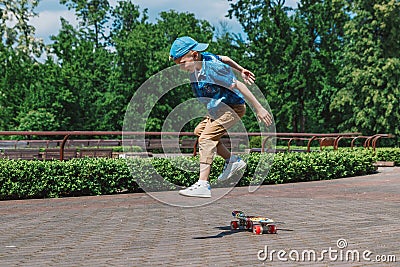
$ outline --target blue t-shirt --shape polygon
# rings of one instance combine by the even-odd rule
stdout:
[[[208,52],[202,52],[202,69],[198,72],[194,72],[190,74],[191,86],[195,96],[203,103],[206,105],[208,110],[211,115],[215,114],[216,110],[220,107],[221,102],[227,105],[236,105],[245,103],[244,97],[238,89],[233,87],[236,81],[236,78],[230,66],[222,62],[220,57]]]

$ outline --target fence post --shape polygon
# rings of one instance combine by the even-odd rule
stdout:
[[[64,148],[67,141],[70,136],[70,134],[66,134],[64,137],[62,142],[60,146],[60,161],[63,161],[64,157]]]

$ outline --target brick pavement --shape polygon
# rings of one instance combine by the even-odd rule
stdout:
[[[146,194],[130,194],[106,196],[0,202],[0,266],[220,266],[364,266],[368,265],[399,266],[400,256],[399,242],[400,238],[400,168],[379,168],[379,173],[373,175],[326,181],[263,186],[254,193],[248,193],[248,188],[235,188],[232,192],[211,204],[194,208],[175,207],[163,204]],[[257,215],[267,215],[276,220],[284,222],[276,235],[254,235],[250,232],[230,230],[231,211],[238,209]],[[315,251],[318,256],[331,247],[331,257],[340,257],[335,261],[331,261],[328,253],[324,254],[324,261],[302,263],[291,260],[298,253]],[[181,204],[193,205],[196,199],[180,197],[176,192],[162,192],[155,195]],[[369,258],[374,259],[378,255],[386,256],[395,255],[397,263],[380,264],[363,260],[362,253],[370,249]],[[281,256],[288,261],[280,261],[276,251],[272,262],[270,257],[264,260],[258,259],[258,255],[263,259],[266,246],[269,252],[282,250],[288,254]],[[345,261],[347,252],[356,250],[360,253],[361,261]],[[338,248],[336,243],[341,237],[347,241],[348,246],[342,250]],[[225,189],[213,189],[213,194],[217,195]]]

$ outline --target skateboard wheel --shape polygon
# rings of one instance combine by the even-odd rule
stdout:
[[[245,225],[245,228],[246,230],[254,228],[253,227],[253,222],[251,221],[247,221]]]
[[[261,235],[263,233],[263,229],[261,225],[254,225],[253,228],[253,233],[259,235]]]
[[[277,233],[277,229],[276,225],[268,225],[268,233],[272,234],[276,234]]]
[[[231,221],[230,227],[231,225],[231,230],[235,230],[239,228],[239,225],[237,221]]]

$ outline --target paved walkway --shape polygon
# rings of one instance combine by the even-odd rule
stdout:
[[[367,176],[315,182],[263,186],[254,193],[248,193],[248,188],[236,188],[226,196],[208,205],[194,208],[175,207],[163,204],[146,194],[131,194],[107,196],[15,201],[0,201],[0,266],[158,266],[162,264],[166,266],[355,266],[377,265],[388,266],[400,266],[400,168],[379,168],[379,173]],[[286,222],[279,226],[278,234],[255,235],[245,231],[230,231],[231,210],[240,210],[257,215],[268,215],[276,221]],[[161,197],[190,204],[197,199],[180,197],[176,192],[158,193]],[[376,261],[380,259],[393,262],[384,264]],[[223,189],[212,189],[215,196]]]

